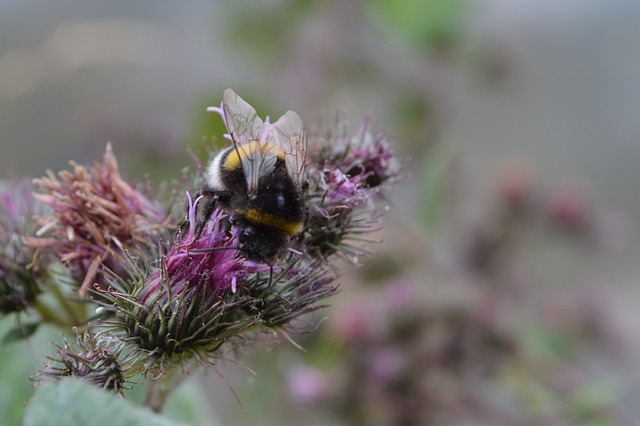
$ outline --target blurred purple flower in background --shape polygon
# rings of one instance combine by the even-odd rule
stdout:
[[[287,372],[287,386],[289,395],[295,403],[307,404],[311,404],[319,402],[326,398],[329,394],[329,384],[325,375],[321,371],[308,367],[296,367]]]
[[[7,313],[23,310],[34,302],[36,297],[42,290],[42,286],[46,284],[46,268],[50,260],[46,253],[37,253],[35,249],[25,244],[24,237],[33,233],[36,225],[32,215],[45,213],[46,207],[33,198],[33,187],[29,180],[25,180],[7,182],[0,192],[0,312]]]

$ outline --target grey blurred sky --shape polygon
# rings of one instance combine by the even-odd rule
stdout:
[[[371,89],[341,87],[332,92],[294,89],[306,84],[304,64],[292,74],[273,75],[262,72],[261,59],[239,54],[220,31],[229,12],[220,4],[205,1],[153,3],[118,1],[91,3],[74,0],[51,2],[42,0],[0,1],[0,141],[3,153],[0,159],[0,171],[12,170],[19,175],[41,175],[46,168],[63,169],[69,159],[88,163],[98,158],[107,139],[113,140],[116,150],[126,150],[131,134],[163,158],[182,152],[198,99],[227,87],[244,88],[261,87],[261,94],[277,96],[274,104],[289,107],[299,106],[303,113],[314,114],[347,102],[356,117],[371,109],[375,123],[397,131],[385,108],[397,83]],[[406,69],[407,75],[423,75],[425,84],[446,97],[446,115],[440,141],[459,149],[472,181],[483,182],[495,174],[495,166],[511,156],[525,157],[544,178],[582,178],[608,201],[640,217],[640,203],[636,202],[640,155],[640,3],[632,0],[598,1],[483,0],[473,2],[467,28],[470,46],[495,46],[509,58],[512,75],[503,88],[490,90],[462,67],[443,70],[431,68],[396,41],[379,36],[379,64]],[[318,50],[364,45],[357,27],[335,35],[335,16],[328,13],[309,22],[301,35],[327,41]],[[351,9],[344,7],[336,13],[346,15]]]

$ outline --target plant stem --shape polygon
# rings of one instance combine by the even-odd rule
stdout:
[[[149,380],[148,384],[146,397],[144,405],[155,412],[161,412],[171,391],[176,388],[181,380],[175,380],[178,369],[177,365],[169,368],[166,372],[162,373],[158,378]]]
[[[58,326],[66,329],[70,326],[67,323],[66,319],[61,316],[58,311],[50,307],[40,299],[37,299],[34,304],[34,308],[38,311],[43,320],[43,322],[47,322]]]
[[[78,314],[78,309],[77,304],[72,305],[73,302],[70,302],[60,289],[56,283],[51,287],[51,291],[54,296],[56,300],[67,314],[70,325],[80,325],[81,319]],[[81,308],[84,309],[84,306]]]

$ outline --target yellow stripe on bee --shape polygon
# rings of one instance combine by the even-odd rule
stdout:
[[[290,236],[298,235],[303,230],[303,223],[299,221],[283,219],[254,209],[248,209],[247,211],[241,212],[245,217],[246,219],[255,224],[261,225],[277,229]]]
[[[243,145],[238,145],[237,148],[231,150],[225,159],[223,165],[224,168],[228,170],[233,170],[241,166],[240,157],[245,158],[251,156],[253,152],[269,153],[274,154],[281,159],[284,160],[284,152],[277,145],[259,141],[257,140],[253,140]]]

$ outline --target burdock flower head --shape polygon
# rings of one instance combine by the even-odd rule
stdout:
[[[357,264],[361,257],[370,253],[365,246],[376,241],[366,236],[376,229],[382,213],[374,202],[389,183],[397,179],[400,173],[400,166],[382,132],[372,133],[370,127],[370,120],[366,118],[355,135],[350,135],[345,115],[339,113],[334,126],[323,125],[311,132],[309,139],[309,150],[308,169],[310,185],[308,196],[310,206],[312,211],[304,242],[311,253],[322,258],[335,254]]]
[[[116,274],[107,274],[108,289],[99,291],[103,296],[99,299],[104,308],[115,313],[115,319],[106,321],[102,325],[112,330],[119,330],[126,335],[125,339],[139,351],[143,372],[157,374],[164,372],[173,363],[188,365],[193,358],[205,364],[218,355],[216,351],[225,343],[231,343],[239,333],[256,324],[256,319],[244,313],[249,299],[243,287],[248,276],[268,271],[269,267],[245,260],[239,255],[237,237],[223,229],[225,214],[220,210],[215,211],[201,232],[197,236],[195,218],[199,199],[192,200],[188,193],[188,208],[189,226],[177,236],[172,245],[156,264],[149,264],[144,272],[134,261],[128,261],[129,278],[125,279]]]
[[[362,190],[369,190],[376,188],[377,192],[382,185],[397,178],[400,172],[400,164],[391,150],[383,132],[379,131],[372,134],[369,116],[363,121],[358,132],[354,135],[350,135],[347,118],[343,113],[339,113],[334,126],[322,126],[315,129],[310,135],[310,146],[315,149],[310,150],[311,162],[310,174],[321,174],[325,183],[321,186],[328,191],[327,196],[354,204],[359,202],[347,198],[335,197],[334,191],[340,192],[340,188],[346,185]],[[362,194],[358,194],[362,200],[366,198]],[[330,190],[333,184],[334,190]]]
[[[148,256],[156,252],[159,240],[169,229],[167,209],[151,201],[145,194],[122,178],[110,144],[108,144],[101,164],[97,163],[90,169],[72,162],[73,171],[60,171],[57,178],[51,171],[48,176],[33,180],[38,188],[36,198],[50,207],[53,214],[37,219],[40,226],[36,237],[25,239],[33,247],[52,249],[71,271],[74,278],[81,282],[79,293],[84,296],[93,283],[102,283],[102,265],[114,271],[118,269],[118,262],[114,261],[113,253],[123,248],[138,251]]]
[[[165,289],[176,294],[189,290],[200,291],[221,297],[227,292],[236,293],[238,286],[250,273],[270,269],[244,259],[239,255],[237,236],[225,231],[222,226],[225,222],[226,216],[221,209],[214,211],[210,219],[206,223],[198,236],[196,232],[196,219],[197,205],[201,198],[191,200],[191,195],[187,192],[188,212],[188,227],[184,233],[179,234],[168,253],[161,258],[161,267],[150,274],[144,289],[144,300],[152,298],[154,294]]]
[[[46,276],[46,268],[50,259],[45,255],[38,256],[35,249],[24,244],[23,236],[34,232],[36,225],[33,219],[33,214],[40,214],[44,213],[44,207],[33,198],[31,181],[26,180],[12,181],[5,186],[0,193],[0,312],[5,313],[21,311],[30,305],[42,289]]]
[[[110,334],[99,334],[93,335],[87,332],[81,334],[76,329],[76,341],[70,344],[65,337],[62,346],[56,345],[56,356],[48,356],[49,361],[43,371],[39,371],[33,379],[35,386],[46,380],[59,380],[65,377],[75,377],[93,384],[101,388],[121,394],[127,389],[128,373],[124,368],[126,364],[126,356],[123,357],[124,343]]]

